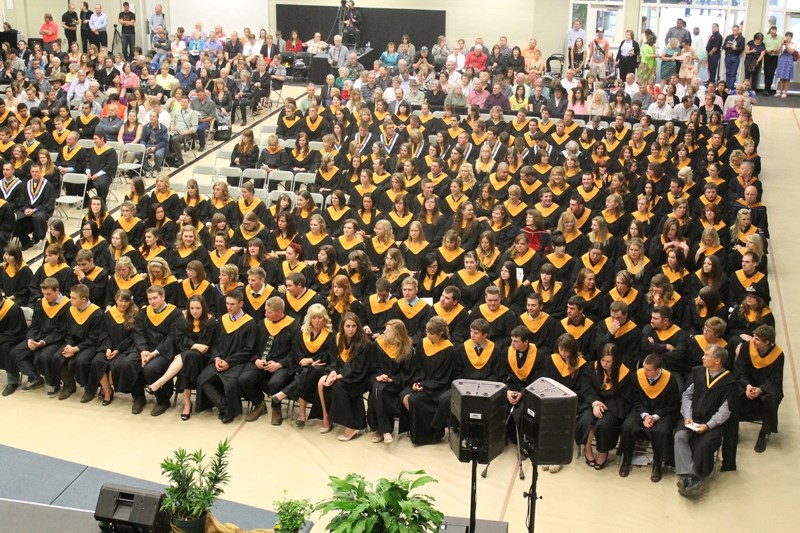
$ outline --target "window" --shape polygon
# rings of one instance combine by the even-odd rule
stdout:
[[[621,26],[623,19],[623,0],[572,0],[572,20],[577,19],[581,20],[583,27],[586,31],[588,40],[592,38],[598,28],[603,28],[605,38],[614,43],[623,37],[624,30]]]

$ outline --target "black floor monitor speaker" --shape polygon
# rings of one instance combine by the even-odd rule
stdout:
[[[101,530],[113,533],[168,533],[170,529],[168,517],[160,508],[163,495],[160,491],[156,491],[108,483],[102,486],[99,494],[94,516],[97,521],[101,523]]]
[[[478,463],[488,464],[502,452],[505,442],[505,424],[507,408],[506,387],[503,383],[474,380],[457,380],[452,383],[451,394],[451,413],[459,425],[458,431],[451,427],[450,436],[450,447],[461,462],[469,462],[476,459]]]
[[[578,397],[572,390],[549,378],[540,378],[525,389],[523,399],[523,417],[520,435],[523,441],[534,446],[535,452],[534,461],[539,465],[561,465],[568,464],[572,461]]]

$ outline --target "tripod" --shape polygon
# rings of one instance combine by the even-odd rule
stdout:
[[[122,37],[117,24],[112,25],[114,29],[114,33],[111,46],[108,51],[113,55],[117,46],[119,45],[121,46]],[[121,54],[121,49],[120,52]]]
[[[337,13],[333,22],[330,30],[325,41],[330,44],[335,30],[340,36],[343,30],[345,14],[345,0],[341,0],[340,5],[337,10]]]
[[[523,497],[528,500],[527,523],[528,529],[528,533],[533,533],[535,524],[536,503],[541,497],[537,495],[538,470],[538,466],[536,462],[536,450],[534,444],[527,442],[521,447],[530,460],[532,467],[531,485],[528,491],[523,493]]]

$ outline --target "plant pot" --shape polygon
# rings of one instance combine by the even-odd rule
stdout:
[[[200,518],[185,520],[172,517],[172,523],[185,533],[204,533],[205,529],[206,516],[204,513]]]

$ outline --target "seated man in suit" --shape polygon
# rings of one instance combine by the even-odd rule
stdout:
[[[674,434],[674,446],[676,473],[680,478],[678,484],[679,494],[688,497],[692,497],[698,494],[704,486],[704,479],[713,472],[715,451],[720,447],[725,429],[725,425],[730,418],[736,391],[736,381],[732,373],[724,368],[728,355],[727,350],[711,344],[706,349],[703,356],[703,365],[694,368],[689,376],[688,385],[682,395],[681,412],[685,425]]]
[[[41,165],[34,163],[30,168],[31,179],[26,183],[23,198],[23,203],[16,212],[17,224],[16,235],[20,238],[22,250],[26,250],[34,246],[45,238],[47,230],[47,222],[53,214],[55,207],[55,201],[58,194],[50,183],[43,178]]]

